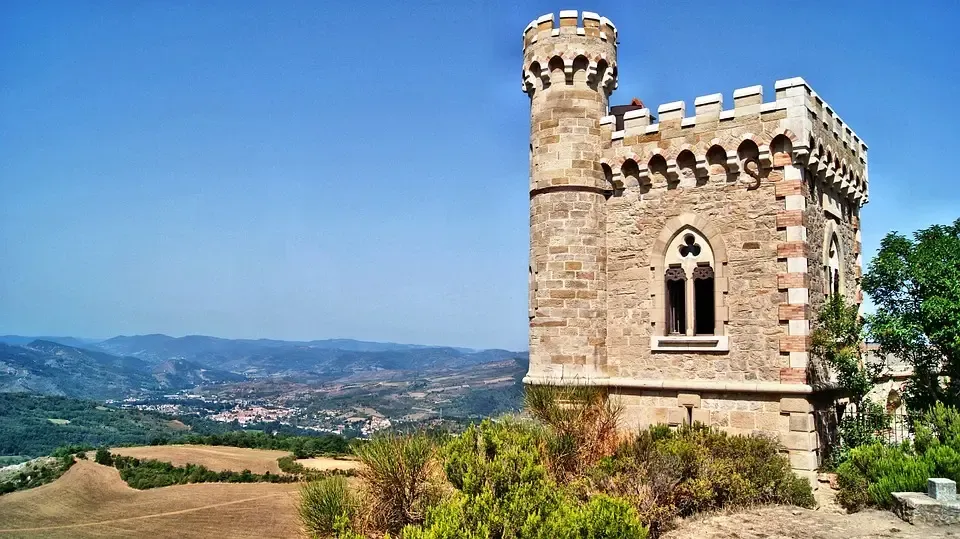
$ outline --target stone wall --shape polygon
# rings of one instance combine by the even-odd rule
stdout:
[[[806,398],[793,395],[786,396],[773,393],[704,392],[653,390],[633,390],[621,389],[610,397],[623,406],[621,425],[624,430],[633,431],[656,424],[676,426],[695,422],[714,426],[730,434],[748,435],[758,433],[778,438],[785,448],[793,468],[812,479],[818,464],[818,442],[815,430],[814,409]]]
[[[785,268],[777,259],[777,246],[781,239],[776,227],[777,209],[783,205],[775,198],[775,184],[781,177],[781,171],[772,171],[753,189],[739,176],[730,177],[726,173],[709,175],[696,186],[668,189],[665,182],[655,182],[645,194],[629,186],[607,202],[608,296],[607,364],[609,376],[645,379],[683,379],[779,382],[780,361],[778,343],[782,333],[777,310],[784,296],[777,288],[777,274]],[[664,254],[655,251],[655,246],[668,221],[685,213],[698,216],[717,229],[718,235],[711,243],[723,242],[727,255],[725,272],[727,283],[721,309],[726,309],[724,332],[730,337],[728,353],[696,354],[651,351],[651,335],[663,331],[662,276],[654,272]]]

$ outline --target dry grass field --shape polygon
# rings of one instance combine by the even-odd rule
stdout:
[[[318,470],[346,470],[357,469],[361,466],[359,461],[352,459],[337,459],[326,457],[316,457],[312,458],[300,459],[296,461],[306,468]]]
[[[89,461],[80,461],[62,477],[53,483],[34,489],[0,496],[0,539],[29,538],[73,539],[96,538],[202,539],[295,538],[300,534],[296,512],[297,484],[271,484],[267,483],[235,484],[211,483],[183,485],[140,491],[128,487],[113,468],[98,465]]]
[[[202,465],[211,470],[218,471],[230,470],[238,472],[247,469],[255,473],[281,473],[277,463],[278,458],[289,455],[289,452],[280,451],[217,446],[185,445],[165,445],[163,446],[148,446],[113,448],[109,451],[117,454],[144,459],[153,459],[171,463],[177,466],[188,464]]]

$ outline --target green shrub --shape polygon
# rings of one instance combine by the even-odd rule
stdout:
[[[876,505],[882,508],[889,507],[892,503],[891,492],[904,491],[923,491],[934,470],[931,460],[911,454],[901,448],[876,443],[851,450],[848,460],[838,468],[838,484],[841,490],[837,497],[842,506],[851,511],[859,510],[865,505]]]
[[[561,532],[560,537],[597,539],[604,538],[633,538],[642,539],[647,537],[648,530],[641,522],[637,510],[624,500],[614,498],[601,494],[591,498],[587,505],[581,508],[573,518],[573,525]]]
[[[528,412],[547,427],[544,449],[547,464],[555,479],[562,482],[574,480],[600,459],[613,453],[620,442],[617,428],[622,409],[618,402],[610,398],[609,392],[604,388],[582,385],[568,386],[528,385],[525,389],[525,405]]]
[[[720,431],[699,426],[686,427],[673,431],[657,426],[642,431],[633,439],[622,444],[614,456],[601,462],[590,476],[590,480],[596,489],[631,501],[638,510],[641,520],[649,524],[653,533],[658,534],[670,528],[676,518],[710,510],[760,504],[790,504],[813,508],[815,504],[809,482],[793,474],[776,441],[762,436],[730,436]]]
[[[344,477],[331,477],[307,483],[301,487],[298,511],[300,519],[305,529],[315,537],[328,537],[340,532],[346,531],[355,517],[357,504]]]
[[[113,466],[113,460],[111,454],[108,449],[104,447],[101,447],[96,450],[94,461],[98,464],[109,466]]]
[[[363,465],[358,473],[363,482],[367,513],[366,520],[374,529],[394,533],[399,532],[404,526],[422,522],[428,508],[439,500],[439,490],[435,457],[436,449],[431,439],[423,433],[409,434],[388,434],[376,437],[368,443],[356,446],[354,450]]]
[[[960,413],[954,408],[939,403],[931,409],[921,414],[915,424],[915,438],[912,446],[907,442],[899,446],[888,446],[878,442],[850,450],[848,460],[838,467],[838,481],[839,485],[838,502],[849,511],[856,511],[870,504],[883,508],[890,507],[893,501],[891,492],[904,491],[924,492],[929,477],[944,477],[960,481]]]
[[[464,433],[450,441],[442,450],[445,471],[456,492],[428,511],[423,526],[409,526],[403,530],[403,539],[482,538],[495,537],[559,539],[602,538],[645,538],[647,532],[634,508],[626,501],[598,494],[583,505],[570,491],[553,480],[542,463],[539,449],[542,445],[544,434],[537,426],[510,420],[497,422],[488,421],[469,427]]]
[[[936,445],[947,445],[960,452],[960,412],[956,408],[950,407],[938,402],[935,406],[922,414],[914,424],[915,438],[914,445],[917,453],[923,453],[929,448]]]

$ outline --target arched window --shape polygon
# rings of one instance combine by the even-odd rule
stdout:
[[[693,336],[700,335],[713,335],[715,331],[715,276],[713,251],[708,241],[695,229],[688,227],[678,232],[669,243],[664,257],[665,305],[667,310],[666,315],[665,334]]]
[[[836,235],[834,234],[830,236],[829,243],[824,264],[825,274],[825,286],[824,295],[841,294],[840,261],[840,254],[838,241]]]

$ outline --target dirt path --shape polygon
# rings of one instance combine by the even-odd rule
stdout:
[[[829,511],[810,510],[792,507],[769,507],[728,514],[719,514],[688,520],[677,529],[663,535],[664,539],[877,539],[885,538],[898,539],[926,539],[956,537],[960,539],[960,527],[937,527],[915,526],[902,521],[890,512],[870,510],[850,515]]]

